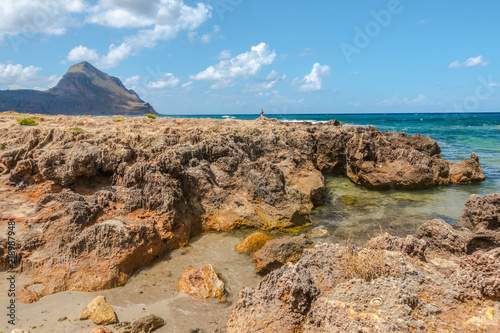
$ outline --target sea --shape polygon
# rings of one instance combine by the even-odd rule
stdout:
[[[315,209],[311,215],[312,224],[309,229],[320,227],[328,232],[329,241],[342,241],[348,239],[357,243],[363,243],[370,238],[384,232],[402,236],[414,233],[418,226],[431,219],[442,219],[452,224],[459,218],[464,204],[471,194],[485,195],[500,192],[500,113],[423,113],[419,114],[407,113],[392,114],[265,114],[270,118],[275,118],[284,122],[325,122],[335,118],[345,125],[371,125],[382,131],[396,131],[405,132],[410,135],[417,133],[430,136],[437,141],[442,151],[441,156],[446,160],[459,161],[470,157],[471,152],[475,152],[479,157],[486,181],[479,183],[467,185],[438,186],[431,189],[411,190],[370,190],[352,183],[347,177],[337,176],[326,176],[328,197],[324,205]],[[256,119],[258,115],[217,115],[173,116],[178,117]]]

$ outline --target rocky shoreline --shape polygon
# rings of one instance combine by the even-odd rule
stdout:
[[[412,189],[451,184],[465,184],[485,180],[476,154],[461,162],[447,162],[440,157],[440,148],[433,139],[417,135],[409,136],[403,133],[381,132],[372,127],[342,126],[334,120],[324,124],[285,123],[263,117],[253,121],[202,119],[42,116],[30,115],[39,119],[37,127],[22,126],[16,123],[17,114],[2,113],[0,117],[0,142],[5,149],[0,151],[1,223],[3,229],[11,221],[15,221],[18,247],[18,271],[32,280],[19,288],[18,301],[35,302],[44,296],[67,290],[90,291],[102,290],[125,284],[133,272],[174,249],[185,246],[192,237],[204,233],[249,228],[264,230],[291,229],[309,224],[310,210],[322,204],[326,194],[323,174],[345,175],[355,183],[373,189],[405,188]],[[452,232],[434,220],[435,225],[425,224],[420,231],[427,247],[441,250],[447,246],[429,240],[440,239],[433,232],[447,230],[454,243],[455,255],[473,256],[491,243],[499,245],[496,232],[470,226],[472,222],[462,222],[465,229]],[[302,331],[311,306],[324,299],[323,290],[303,279],[302,274],[310,275],[301,263],[317,251],[331,251],[340,245],[321,245],[310,251],[293,266],[287,265],[268,274],[261,283],[274,278],[273,287],[281,280],[280,272],[292,280],[298,278],[306,289],[304,313],[286,324],[295,325],[292,331]],[[243,293],[227,328],[235,332],[252,321],[238,316],[242,302],[248,305],[252,292]],[[6,269],[8,260],[5,239],[0,239],[0,266]],[[411,262],[401,254],[392,256],[395,262]],[[407,244],[387,237],[380,243]],[[387,326],[371,323],[383,331],[393,324],[389,319]],[[313,323],[322,322],[321,313],[316,311]],[[423,274],[415,268],[405,267],[414,275]],[[490,257],[476,259],[488,262]],[[345,301],[341,307],[348,312]],[[327,297],[322,303],[331,304]]]

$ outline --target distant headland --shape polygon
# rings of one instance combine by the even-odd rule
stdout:
[[[56,86],[45,91],[31,90],[0,90],[0,111],[13,111],[25,113],[80,115],[142,115],[147,113],[158,114],[149,103],[142,100],[135,91],[126,88],[119,78],[111,76],[99,70],[89,63],[85,61],[70,67],[66,74],[60,80]]]

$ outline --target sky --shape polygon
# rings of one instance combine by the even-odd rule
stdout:
[[[268,114],[280,114],[430,112],[500,112],[500,19],[500,2],[496,0],[369,0],[198,0],[1,0],[0,5],[0,89],[47,89],[54,86],[71,65],[85,60],[109,74],[120,78],[127,88],[133,89],[161,114],[258,114],[261,108]]]

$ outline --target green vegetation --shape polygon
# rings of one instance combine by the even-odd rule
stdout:
[[[27,126],[34,126],[38,125],[38,121],[36,119],[28,118],[17,118],[16,120],[20,125]]]
[[[124,120],[119,118],[115,118],[115,122],[123,122]]]
[[[85,131],[81,128],[77,127],[73,127],[68,129],[71,131],[74,131],[83,132]]]
[[[152,119],[156,119],[157,117],[157,116],[153,114],[148,113],[144,115],[146,116],[145,117]]]
[[[3,144],[0,143],[0,151],[1,151],[7,148],[7,146]]]

